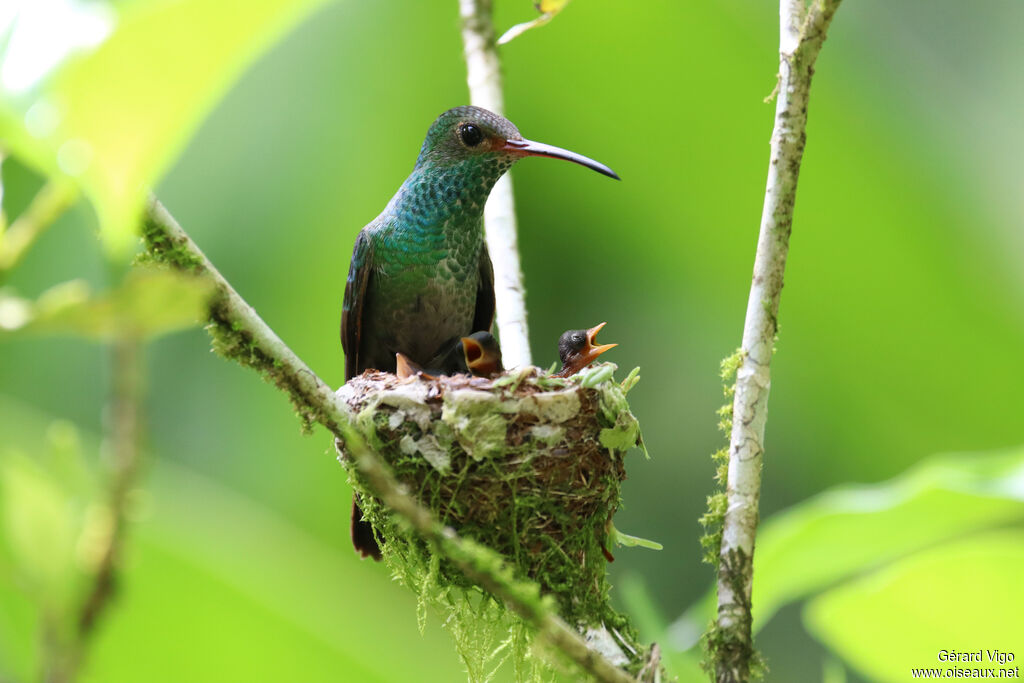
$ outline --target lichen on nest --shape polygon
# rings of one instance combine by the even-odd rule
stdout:
[[[636,370],[622,384],[613,381],[614,364],[600,364],[570,379],[556,378],[534,367],[515,369],[493,380],[464,376],[399,379],[392,374],[369,371],[348,381],[338,392],[366,442],[389,463],[398,479],[446,525],[505,556],[522,577],[536,581],[545,595],[553,596],[564,619],[581,627],[629,628],[609,605],[605,553],[610,521],[620,502],[620,486],[626,475],[622,456],[641,441],[639,427],[627,404],[626,393],[636,382]],[[341,460],[346,466],[364,512],[381,539],[384,558],[398,577],[419,593],[470,587],[459,570],[434,556],[425,543],[405,529],[365,488],[341,448]]]

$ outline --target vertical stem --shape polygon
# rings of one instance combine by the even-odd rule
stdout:
[[[109,487],[104,519],[105,542],[97,569],[79,612],[74,636],[61,665],[52,668],[46,676],[48,683],[65,683],[74,680],[86,654],[89,640],[100,618],[109,607],[116,588],[116,571],[124,539],[129,495],[135,484],[140,462],[140,415],[143,385],[141,356],[142,344],[134,332],[126,331],[113,342],[111,390],[106,408],[106,431],[104,449],[109,468]]]
[[[748,681],[753,653],[751,607],[753,556],[757,524],[771,360],[777,329],[777,316],[789,243],[798,177],[806,139],[807,109],[813,66],[830,22],[840,0],[815,0],[805,12],[803,0],[780,0],[780,52],[779,83],[766,191],[742,342],[742,360],[736,378],[727,491],[728,504],[724,521],[717,582],[718,602],[717,636],[714,640],[715,677],[719,683]]]
[[[505,365],[511,367],[531,364],[525,300],[525,293],[518,249],[517,226],[511,177],[506,173],[495,185],[486,204],[484,213],[487,245],[494,267],[497,322]],[[497,52],[492,16],[492,0],[459,0],[465,58],[467,65],[467,80],[472,104],[504,116],[504,102],[499,58]]]
[[[114,342],[112,350],[112,388],[107,410],[107,449],[110,462],[110,484],[108,506],[111,528],[92,587],[79,614],[79,634],[84,638],[91,632],[112,594],[118,557],[124,538],[125,517],[129,494],[135,485],[139,465],[140,425],[140,410],[142,394],[141,342],[132,333],[126,333]]]
[[[87,652],[88,642],[100,617],[109,606],[115,590],[117,565],[123,542],[129,495],[135,484],[140,462],[140,415],[143,384],[141,359],[142,343],[135,333],[127,329],[112,342],[111,387],[106,407],[103,453],[109,468],[109,489],[103,512],[97,524],[102,525],[103,545],[99,562],[79,611],[73,632],[68,636],[63,635],[63,629],[51,624],[44,636],[47,644],[44,656],[42,679],[48,683],[69,683],[76,678]],[[54,620],[65,620],[65,615],[54,615]]]

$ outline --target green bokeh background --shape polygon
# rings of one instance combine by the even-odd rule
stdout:
[[[935,452],[995,449],[1024,443],[1024,241],[1022,189],[1024,5],[1016,0],[906,2],[847,0],[838,14],[817,66],[773,371],[762,514],[768,516],[838,483],[883,481]],[[665,619],[675,618],[707,590],[712,571],[700,562],[698,518],[712,487],[710,453],[722,445],[714,411],[723,403],[717,364],[739,344],[764,188],[773,106],[762,102],[775,83],[778,22],[774,3],[578,0],[547,26],[503,46],[507,114],[527,137],[572,149],[610,164],[624,179],[619,184],[567,164],[529,159],[513,169],[534,361],[551,364],[559,332],[608,320],[602,340],[620,344],[608,358],[644,377],[630,397],[652,459],[632,458],[617,527],[664,543],[663,552],[620,548],[610,569],[613,583],[641,579]],[[286,399],[254,375],[209,353],[205,332],[196,330],[159,340],[147,350],[151,508],[134,530],[120,598],[98,637],[84,680],[459,680],[461,666],[434,618],[422,638],[416,631],[415,601],[377,566],[356,560],[348,541],[349,492],[325,432],[303,437]],[[411,168],[428,125],[440,111],[468,101],[455,1],[445,2],[331,2],[286,35],[233,84],[156,187],[156,193],[224,274],[288,344],[332,386],[344,381],[337,330],[344,279],[355,234],[380,211]],[[103,347],[67,338],[0,339],[0,442],[32,450],[53,417],[71,420],[88,436],[100,433],[108,367]],[[28,297],[72,276],[107,282],[95,213],[83,200],[46,233],[6,282]],[[774,681],[817,680],[827,654],[803,629],[797,609],[787,607],[768,624],[760,638]],[[0,675],[31,662],[28,606],[6,594],[0,655]],[[3,165],[4,209],[15,217],[38,189],[42,178],[14,158]],[[529,2],[496,0],[498,30],[534,15]]]

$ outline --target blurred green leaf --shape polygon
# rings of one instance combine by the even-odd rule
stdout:
[[[153,499],[145,518],[133,525],[124,554],[124,570],[117,599],[91,645],[88,665],[81,680],[107,683],[145,681],[282,681],[298,677],[305,681],[459,681],[460,666],[450,640],[435,619],[429,619],[425,634],[418,633],[415,598],[407,590],[392,590],[392,578],[377,565],[360,562],[351,551],[346,534],[336,522],[337,535],[327,541],[313,536],[265,505],[180,465],[153,458],[148,472]],[[32,680],[39,664],[31,656],[40,639],[38,605],[25,604],[23,585],[0,570],[0,679]],[[0,393],[0,431],[6,443],[25,449],[49,430],[51,442],[72,449],[66,425]],[[99,438],[84,431],[80,437],[86,453],[99,449]],[[322,470],[343,482],[345,474],[328,458]],[[58,489],[53,474],[36,465],[33,470]],[[0,485],[0,512],[6,520],[7,490]],[[173,641],[178,649],[169,650],[159,644]],[[0,547],[9,533],[0,527]],[[0,449],[0,466],[8,461]],[[394,656],[397,642],[403,656]]]
[[[707,678],[700,665],[700,652],[694,650],[682,652],[673,648],[664,648],[667,638],[668,625],[657,601],[652,595],[642,576],[635,573],[628,573],[622,577],[617,587],[619,597],[638,630],[642,642],[657,643],[663,646],[662,655],[669,674],[676,677],[680,681],[700,681]]]
[[[1013,669],[1019,662],[1003,666],[989,658],[989,652],[1012,652],[1020,656],[1020,645],[1024,640],[1024,622],[1020,619],[1024,604],[1024,584],[1019,576],[1024,563],[1024,530],[1001,530],[942,545],[901,560],[873,574],[824,593],[809,603],[804,612],[805,623],[811,632],[872,681],[909,681],[911,668],[978,668]],[[981,662],[945,662],[938,659],[940,651],[981,652]]]
[[[846,683],[847,680],[846,671],[841,661],[834,657],[827,657],[823,664],[822,679],[822,683]]]
[[[804,597],[852,575],[883,564],[924,547],[977,530],[1024,518],[1024,448],[996,454],[960,454],[933,457],[895,479],[875,485],[838,487],[768,519],[759,530],[754,570],[754,629],[759,629],[785,604]],[[709,593],[672,626],[678,633],[700,632],[714,615],[714,593]],[[676,643],[686,648],[689,643]]]
[[[49,447],[49,455],[44,464],[49,472],[67,494],[83,500],[93,499],[98,494],[98,484],[96,475],[90,468],[84,457],[79,431],[72,423],[65,420],[55,420],[47,427],[45,439]]]
[[[49,183],[41,189],[32,202],[16,219],[8,228],[0,224],[0,282],[4,279],[5,273],[17,264],[24,256],[33,244],[74,201],[77,197],[77,190],[73,184],[65,181]]]
[[[95,529],[97,482],[83,457],[77,430],[68,422],[57,420],[45,427],[45,436],[28,442],[14,436],[10,423],[0,426],[6,438],[4,450],[0,450],[0,678],[8,674],[15,680],[29,680],[37,675],[39,652],[69,638],[73,631],[83,579],[94,565],[89,556],[89,534]],[[47,446],[31,458],[16,449],[37,447],[41,441]],[[5,585],[17,587],[15,593],[5,589]],[[47,633],[45,641],[38,640],[42,633]]]
[[[121,4],[64,0],[18,0],[0,16],[0,137],[18,154],[50,175],[64,175],[78,180],[96,207],[106,244],[116,254],[125,256],[134,245],[133,230],[147,188],[156,181],[228,86],[265,48],[324,0],[260,0],[213,2],[206,0],[142,1]]]
[[[18,452],[6,452],[0,461],[0,524],[14,565],[13,569],[36,598],[49,607],[65,606],[70,596],[75,572],[74,556],[81,522],[81,507],[69,505],[68,497],[48,473],[33,460]]]
[[[84,281],[70,281],[55,286],[44,292],[35,303],[0,292],[0,331],[39,334],[67,334],[99,340],[107,340],[126,334],[143,337],[154,337],[195,326],[205,318],[208,302],[213,290],[212,283],[204,279],[172,271],[138,268],[129,272],[120,286],[111,291],[92,294]]]

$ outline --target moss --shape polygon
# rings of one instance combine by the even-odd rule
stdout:
[[[292,403],[304,434],[311,434],[315,423],[328,424],[332,421],[316,407],[317,401],[306,396],[306,390],[296,381],[294,373],[288,372],[278,360],[263,352],[250,333],[236,320],[229,307],[226,285],[218,285],[209,304],[209,317],[206,329],[210,335],[212,348],[217,354],[255,370],[268,382],[283,390]],[[146,250],[136,257],[136,263],[144,263],[192,273],[204,272],[203,258],[195,252],[185,236],[175,238],[148,215],[142,226],[142,235]]]
[[[469,557],[458,558],[474,567],[495,571],[505,567],[527,606],[550,600],[563,618],[582,629],[613,628],[630,640],[629,651],[642,652],[626,619],[610,608],[604,553],[608,523],[620,504],[620,486],[625,477],[623,453],[640,442],[640,430],[609,367],[598,382],[552,378],[534,369],[514,371],[493,381],[463,376],[400,380],[389,374],[368,372],[349,381],[339,392],[363,437],[389,463],[398,479],[446,524],[468,540]],[[517,674],[541,671],[525,649],[529,641],[519,618],[514,618],[472,584],[460,570],[396,521],[381,503],[372,497],[342,453],[364,512],[382,541],[384,559],[396,577],[419,594],[422,612],[428,605],[441,610],[473,680],[484,680],[503,653],[513,652]]]
[[[285,391],[292,403],[304,434],[311,434],[314,422],[329,424],[331,420],[315,408],[317,401],[305,399],[305,390],[296,381],[293,374],[285,370],[278,359],[272,358],[262,351],[257,343],[235,318],[229,307],[226,285],[221,284],[216,288],[209,305],[209,320],[206,328],[211,337],[211,345],[214,351],[224,357],[256,370],[265,380]],[[184,234],[174,236],[148,212],[140,228],[145,250],[137,256],[135,262],[170,268],[189,273],[204,272],[204,260]]]
[[[748,555],[734,548],[723,558],[719,570],[719,577],[728,582],[732,593],[739,602],[733,605],[731,611],[734,621],[728,628],[722,628],[717,622],[712,624],[702,637],[701,642],[703,653],[702,666],[709,674],[712,680],[721,680],[724,672],[732,671],[734,675],[725,677],[726,680],[755,681],[763,679],[767,669],[764,659],[754,648],[751,638],[751,608],[743,582],[745,576],[749,575],[749,565],[753,559]]]
[[[713,494],[707,498],[708,511],[698,519],[705,531],[700,540],[703,553],[702,557],[703,561],[718,567],[718,558],[722,536],[722,527],[727,506],[726,494],[728,469],[729,451],[727,446],[711,454],[715,467],[715,478],[716,486]],[[723,383],[723,393],[727,401],[717,412],[719,419],[718,427],[729,439],[732,427],[733,399],[735,392],[735,380],[737,372],[745,357],[742,347],[721,361],[720,376]]]
[[[202,260],[190,250],[186,242],[173,239],[167,232],[164,227],[154,220],[148,213],[142,223],[141,234],[146,249],[137,256],[135,262],[167,266],[189,272],[198,272],[203,265]]]

